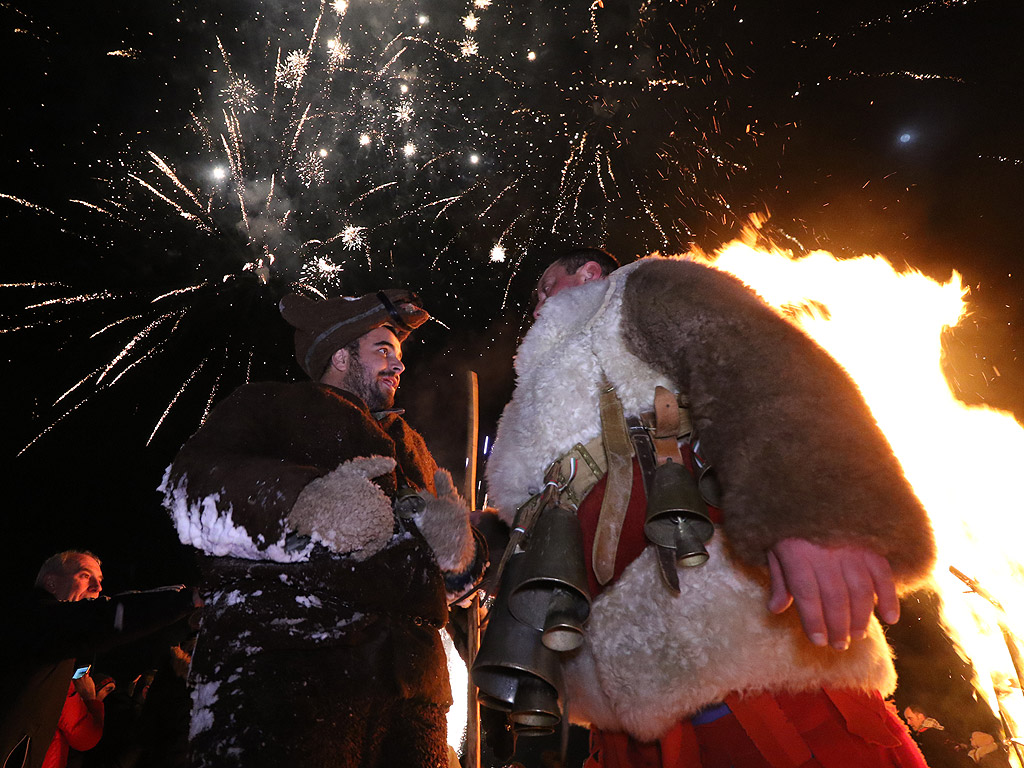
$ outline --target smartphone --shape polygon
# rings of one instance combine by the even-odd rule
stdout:
[[[91,668],[91,665],[86,665],[76,669],[73,676],[73,679],[79,679],[83,677],[88,674]]]

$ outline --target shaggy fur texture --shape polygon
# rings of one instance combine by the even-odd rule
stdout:
[[[906,584],[927,573],[934,556],[927,519],[854,387],[833,360],[730,276],[697,264],[645,259],[617,271],[611,277],[562,292],[548,300],[516,357],[517,388],[501,419],[487,469],[489,491],[504,520],[511,521],[518,506],[542,487],[544,468],[578,441],[585,442],[599,434],[598,385],[602,371],[616,388],[627,414],[650,410],[657,384],[686,393],[693,402],[692,415],[725,486],[725,528],[716,530],[708,565],[679,570],[682,594],[676,598],[663,586],[650,548],[595,600],[583,647],[566,665],[572,719],[649,741],[663,734],[672,724],[731,692],[802,691],[826,686],[891,692],[896,682],[889,649],[877,621],[846,653],[815,647],[805,638],[794,610],[777,617],[767,611],[766,548],[788,535],[830,543],[860,543],[893,558],[897,574]]]
[[[795,611],[776,616],[767,611],[767,584],[762,574],[739,567],[726,553],[726,538],[719,530],[709,546],[710,559],[703,567],[679,569],[681,594],[676,596],[663,587],[652,547],[630,565],[621,578],[595,601],[585,634],[585,645],[566,666],[572,718],[609,731],[624,731],[645,742],[658,738],[678,721],[710,703],[722,701],[730,692],[805,691],[824,686],[891,693],[897,681],[884,635],[876,619],[871,621],[868,638],[857,641],[845,652],[815,647],[806,639]]]
[[[288,522],[297,532],[325,545],[331,551],[340,554],[349,554],[357,560],[362,561],[382,550],[392,537],[394,525],[391,501],[370,479],[392,472],[396,464],[394,458],[377,456],[354,459],[343,464],[323,477],[312,480],[300,493],[288,517]]]
[[[450,473],[442,468],[434,473],[434,483],[437,490],[437,496],[424,495],[425,503],[423,510],[414,517],[416,526],[430,545],[441,570],[449,572],[462,572],[470,566],[476,553],[476,546],[470,525],[470,512],[465,502],[456,491]]]
[[[598,385],[603,368],[616,388],[627,414],[652,409],[655,385],[675,388],[669,379],[626,350],[617,331],[621,292],[613,287],[620,284],[633,265],[619,270],[608,280],[591,282],[560,293],[546,302],[543,311],[518,350],[515,361],[517,387],[501,418],[487,469],[488,492],[500,515],[510,524],[518,506],[542,488],[545,467],[578,442],[586,443],[600,433]]]
[[[910,587],[926,577],[935,559],[930,521],[855,385],[835,361],[809,338],[779,316],[736,278],[693,262],[651,258],[627,280],[623,302],[623,334],[629,349],[675,379],[691,401],[691,415],[707,456],[715,466],[722,486],[728,538],[736,553],[749,563],[765,564],[765,552],[781,539],[795,536],[823,544],[857,544],[886,556],[899,583]]]

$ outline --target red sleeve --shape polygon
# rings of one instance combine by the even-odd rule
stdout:
[[[96,700],[86,702],[76,693],[66,700],[59,719],[58,728],[71,748],[80,751],[86,751],[96,746],[103,734],[104,716],[104,705],[102,701]]]

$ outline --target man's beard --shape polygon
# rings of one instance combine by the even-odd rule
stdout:
[[[374,373],[369,370],[362,363],[357,353],[350,354],[350,360],[346,378],[344,382],[344,388],[363,399],[371,411],[377,411],[391,408],[394,403],[394,391],[381,385],[380,380],[382,374],[395,375],[388,372]]]

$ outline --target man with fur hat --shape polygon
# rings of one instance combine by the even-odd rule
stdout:
[[[897,590],[921,582],[935,559],[930,521],[853,383],[829,355],[734,277],[693,260],[646,258],[612,272],[588,255],[572,254],[549,267],[538,286],[538,317],[515,356],[517,387],[501,418],[486,472],[490,499],[507,522],[544,487],[551,466],[560,471],[558,488],[568,481],[571,457],[579,470],[560,497],[579,517],[593,602],[581,647],[562,656],[571,718],[592,727],[591,768],[730,766],[734,768],[921,768],[924,764],[903,725],[883,699],[896,685],[891,653],[873,609],[888,623],[898,619]],[[678,461],[706,480],[709,465],[716,471],[718,495],[709,499],[713,531],[706,563],[686,568],[682,540],[650,543],[645,536],[646,487],[658,458],[669,461]],[[640,461],[645,440],[633,441],[628,425],[648,425],[655,448]]]
[[[199,549],[206,582],[206,613],[192,664],[193,707],[190,738],[193,766],[331,765],[336,766],[436,766],[446,764],[446,714],[451,696],[439,631],[447,620],[447,599],[470,587],[486,558],[469,524],[469,512],[445,470],[439,470],[421,438],[392,406],[403,369],[401,342],[429,317],[409,291],[389,290],[353,299],[312,300],[297,294],[286,295],[279,306],[284,319],[295,328],[296,355],[310,382],[245,384],[217,406],[171,464],[161,489],[182,541]],[[408,514],[395,515],[392,504],[398,495],[416,496]]]

